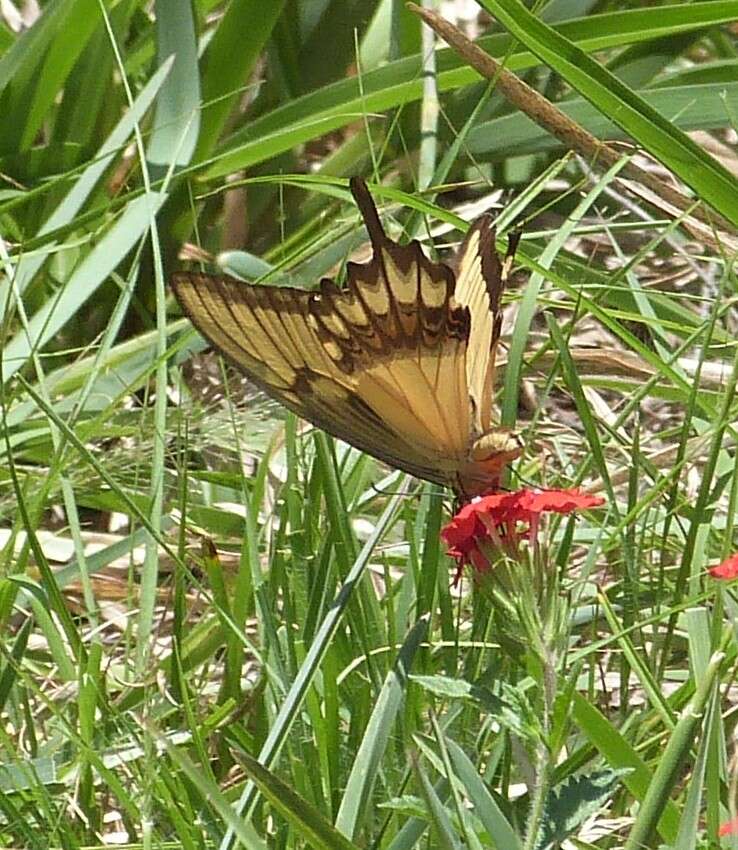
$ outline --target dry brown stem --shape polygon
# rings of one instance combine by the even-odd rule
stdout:
[[[496,60],[471,41],[457,28],[436,13],[411,2],[406,4],[409,10],[417,14],[475,70],[484,78],[495,81],[496,88],[514,105],[568,148],[582,156],[593,166],[603,170],[610,169],[622,161],[622,153],[598,139],[566,115],[553,104],[505,68]],[[703,241],[720,250],[721,244],[712,230],[717,226],[734,235],[738,234],[735,226],[711,209],[707,209],[702,202],[689,197],[632,162],[626,162],[621,172],[652,193],[665,203],[661,209],[674,217],[674,211],[699,220],[702,224],[689,227]],[[642,193],[624,181],[623,187],[641,197]]]

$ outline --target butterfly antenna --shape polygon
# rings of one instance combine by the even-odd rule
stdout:
[[[359,209],[373,247],[377,250],[390,241],[383,228],[376,206],[365,182],[361,177],[355,177],[350,178],[349,184],[351,192]]]
[[[528,478],[522,475],[515,469],[511,468],[510,470],[511,476],[515,478],[518,483],[528,487],[535,488],[540,488],[540,485]]]
[[[370,486],[373,491],[378,495],[383,496],[407,496],[414,495],[410,492],[400,490],[396,490],[382,489],[371,482]]]

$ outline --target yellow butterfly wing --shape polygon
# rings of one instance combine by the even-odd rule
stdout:
[[[455,483],[455,472],[468,450],[470,424],[465,372],[465,354],[469,328],[468,312],[452,303],[454,276],[446,266],[428,261],[417,242],[400,247],[385,235],[364,183],[353,186],[374,246],[374,256],[368,264],[349,263],[347,287],[342,290],[326,279],[318,292],[247,284],[228,277],[186,272],[174,275],[172,286],[179,301],[197,329],[262,388],[294,412],[332,434],[416,476],[448,485]]]
[[[447,265],[427,260],[417,240],[402,247],[387,237],[364,181],[352,179],[351,187],[373,245],[373,258],[366,264],[347,263],[347,286],[340,290],[331,280],[323,280],[318,291],[246,284],[228,277],[186,272],[175,275],[171,284],[180,303],[197,329],[257,384],[291,410],[335,436],[411,474],[465,492],[464,477],[472,481],[475,492],[489,478],[488,469],[471,456],[472,445],[483,429],[491,356],[499,331],[499,298],[482,279],[489,269],[480,252],[494,249],[494,230],[484,221],[475,225],[460,255],[461,304],[455,275]],[[477,310],[490,314],[493,302],[497,309],[490,320],[475,317]],[[472,343],[476,354],[469,360]]]
[[[511,234],[506,257],[501,261],[495,247],[496,230],[491,217],[485,214],[471,226],[457,255],[455,299],[458,304],[469,308],[471,321],[467,358],[467,379],[473,411],[474,434],[478,436],[490,430],[492,401],[494,395],[495,355],[500,336],[502,323],[501,299],[508,277],[520,234]]]

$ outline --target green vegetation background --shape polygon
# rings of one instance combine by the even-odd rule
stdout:
[[[0,29],[0,297],[2,308],[0,527],[0,844],[31,848],[96,846],[116,838],[137,847],[319,846],[517,848],[525,834],[527,745],[539,741],[540,673],[506,642],[499,622],[471,586],[455,596],[437,533],[449,508],[438,488],[416,484],[276,412],[211,359],[190,360],[206,347],[180,315],[166,285],[170,272],[202,257],[251,278],[309,286],[363,242],[344,178],[367,175],[394,232],[422,236],[442,221],[451,226],[442,241],[456,241],[465,226],[452,204],[496,192],[503,227],[521,224],[525,232],[510,301],[517,305],[503,374],[502,417],[512,425],[521,415],[523,379],[538,392],[539,410],[521,417],[531,449],[518,467],[524,481],[550,487],[600,479],[609,506],[595,517],[555,528],[551,552],[572,602],[570,652],[557,676],[548,832],[540,847],[591,824],[575,847],[618,847],[649,819],[659,827],[646,846],[703,847],[732,809],[735,637],[723,624],[737,613],[733,596],[705,579],[705,567],[735,550],[735,242],[718,231],[719,252],[695,240],[686,222],[623,193],[614,173],[598,174],[508,104],[446,48],[429,57],[418,19],[396,0],[235,0],[219,2],[51,0],[24,24],[7,3]],[[738,225],[735,141],[738,101],[735,0],[661,5],[555,0],[529,11],[513,0],[484,0],[482,7],[499,22],[478,43],[600,138],[629,140],[729,223]],[[606,369],[578,367],[571,351],[591,332],[611,357]],[[724,146],[713,155],[686,133],[706,130]],[[704,709],[687,729],[679,717],[698,697]],[[615,352],[628,354],[641,371],[615,369]]]

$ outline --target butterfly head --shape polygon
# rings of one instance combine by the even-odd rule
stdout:
[[[469,452],[468,462],[459,470],[457,492],[464,498],[468,499],[497,488],[503,471],[507,465],[522,455],[523,449],[523,441],[519,434],[510,429],[497,428],[482,435],[474,441]]]

